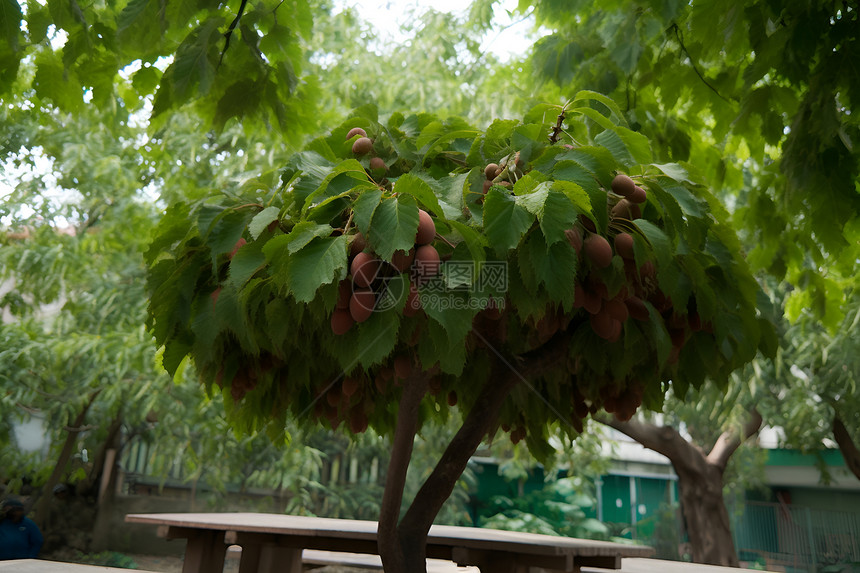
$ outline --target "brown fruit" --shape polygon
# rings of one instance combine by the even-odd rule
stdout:
[[[595,224],[591,219],[581,213],[578,217],[579,220],[585,229],[593,233],[597,232]]]
[[[367,134],[365,130],[359,127],[355,127],[350,129],[346,136],[346,140],[351,140],[356,134],[363,138],[366,138]]]
[[[355,284],[359,287],[369,287],[380,271],[381,262],[368,253],[360,252],[354,258],[351,264],[351,273]]]
[[[447,398],[447,402],[449,406],[453,407],[457,404],[458,400],[458,397],[456,391],[452,390],[448,393]]]
[[[612,256],[612,249],[608,242],[603,236],[596,234],[591,234],[584,242],[584,249],[587,256],[596,267],[601,268],[606,268],[611,264]]]
[[[367,246],[367,242],[365,238],[361,232],[357,232],[354,236],[353,234],[350,244],[350,251],[349,253],[352,258],[362,252]]]
[[[567,239],[569,243],[575,250],[578,255],[582,251],[583,241],[581,231],[575,227],[571,229],[566,229],[564,232]]]
[[[633,219],[631,211],[632,203],[626,199],[622,199],[613,206],[610,212],[611,218],[616,218]]]
[[[597,314],[601,310],[603,302],[601,298],[598,294],[591,291],[585,291],[585,300],[583,305],[587,312],[591,314]]]
[[[650,313],[644,302],[639,298],[634,296],[624,300],[631,317],[640,321],[648,321],[650,318]]]
[[[419,223],[416,235],[415,242],[418,245],[428,245],[435,237],[436,231],[435,224],[431,216],[425,211],[419,208]]]
[[[405,272],[411,265],[415,256],[415,250],[413,247],[408,253],[404,251],[395,251],[393,255],[392,254],[391,265],[399,272]]]
[[[348,376],[344,378],[342,385],[342,392],[345,396],[350,397],[359,389],[360,385],[360,380],[357,378]]]
[[[356,409],[351,414],[349,423],[350,425],[350,430],[355,434],[362,433],[367,430],[368,424],[368,420],[366,415],[361,409]]]
[[[356,289],[351,296],[349,307],[349,312],[351,316],[355,321],[360,323],[366,321],[372,313],[376,300],[376,296],[372,290],[368,289]]]
[[[595,314],[591,315],[589,320],[592,328],[596,334],[602,338],[607,339],[611,336],[614,330],[614,322],[617,322],[606,311],[602,311]]]
[[[338,286],[338,296],[336,304],[336,309],[347,309],[349,306],[349,302],[352,292],[352,285],[350,280],[346,279],[341,281]]]
[[[355,322],[349,310],[347,309],[336,309],[332,314],[330,323],[333,333],[337,335],[343,335],[350,329]]]
[[[484,180],[482,190],[483,194],[486,194],[492,186],[493,184],[491,180]]]
[[[613,329],[610,335],[607,339],[608,341],[613,343],[618,341],[623,331],[623,325],[620,321],[613,319]]]
[[[331,388],[326,395],[326,401],[330,406],[335,407],[339,404],[341,399],[341,395],[340,391],[336,388]]]
[[[619,174],[612,180],[611,187],[613,192],[624,197],[629,197],[634,191],[636,187],[635,182],[628,176],[623,174]]]
[[[621,300],[617,298],[606,301],[604,307],[606,312],[613,318],[623,323],[629,318],[629,311],[627,305]]]
[[[631,260],[634,259],[634,240],[633,236],[627,233],[619,233],[614,237],[615,250],[618,255],[625,259]]]
[[[634,204],[640,204],[644,203],[647,199],[647,194],[645,190],[639,186],[635,186],[634,192],[629,195],[628,198],[629,201]]]
[[[652,261],[647,261],[641,265],[639,269],[639,273],[642,278],[653,279],[656,277],[656,267]]]
[[[387,166],[385,163],[385,161],[378,157],[374,157],[370,159],[369,166],[371,170],[387,170]]]
[[[393,363],[395,375],[398,379],[405,380],[411,375],[413,367],[411,357],[404,355],[400,355],[395,358]]]
[[[499,164],[491,163],[485,167],[485,176],[487,180],[491,180],[495,178],[498,174],[500,170]]]
[[[368,153],[372,150],[373,146],[373,142],[369,138],[365,137],[361,137],[353,143],[352,152],[357,155],[363,155]]]
[[[421,277],[431,277],[437,275],[440,270],[440,258],[437,250],[432,245],[421,245],[415,251],[415,269],[417,274]]]

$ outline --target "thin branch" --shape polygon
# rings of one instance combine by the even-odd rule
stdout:
[[[692,56],[685,45],[681,37],[681,33],[677,24],[673,24],[672,28],[679,43],[683,51],[689,59],[692,67],[694,71],[701,81],[719,97],[728,103],[732,102],[720,93],[704,76],[698,68],[693,57]]]
[[[722,469],[725,469],[729,459],[740,446],[745,441],[758,432],[763,422],[762,416],[754,407],[750,414],[750,418],[746,422],[743,427],[740,434],[733,430],[727,430],[720,435],[712,449],[705,459],[710,463]]]
[[[854,442],[846,427],[839,416],[835,415],[833,421],[833,432],[835,440],[844,459],[847,466],[856,477],[860,480],[860,450]]]
[[[248,0],[242,0],[237,14],[231,23],[228,29],[224,34],[225,40],[225,44],[220,56],[218,65],[219,69],[223,61],[223,58],[230,45],[230,41],[234,31],[242,17]]]

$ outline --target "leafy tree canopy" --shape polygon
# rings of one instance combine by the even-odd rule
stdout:
[[[755,315],[756,288],[722,208],[688,166],[654,163],[648,140],[628,128],[621,112],[608,98],[582,92],[563,113],[559,106],[536,107],[523,121],[497,121],[482,133],[457,118],[394,114],[381,123],[374,108],[367,106],[291,159],[280,181],[245,188],[240,198],[216,192],[201,201],[176,203],[169,208],[147,253],[150,327],[162,349],[164,365],[172,374],[190,356],[207,386],[231,393],[230,414],[235,424],[251,430],[274,418],[281,429],[286,415],[338,424],[346,419],[355,433],[370,425],[385,433],[392,432],[401,384],[414,369],[432,378],[430,394],[419,415],[427,420],[456,402],[468,410],[485,382],[495,376],[493,353],[510,357],[544,350],[550,341],[565,338],[564,359],[550,363],[505,401],[498,422],[541,454],[551,426],[575,433],[589,410],[604,405],[628,418],[640,403],[659,408],[667,382],[698,387],[707,376],[724,384],[731,372],[773,341],[772,331]],[[636,208],[613,191],[616,172],[628,172],[647,193],[647,202]],[[616,241],[619,234],[631,237],[630,249],[609,247],[607,260],[593,254],[593,243]],[[438,257],[407,264],[397,257],[423,249],[426,242]],[[375,264],[369,290],[355,264],[364,255]],[[354,153],[362,134],[347,136],[357,126],[373,139],[368,153]],[[420,212],[431,215],[436,231],[421,240]],[[341,330],[335,320],[344,313],[361,322]],[[368,296],[366,313],[355,310],[357,296]],[[499,173],[484,174],[489,163],[501,165]],[[548,133],[566,143],[551,144]]]
[[[522,0],[518,10],[533,13],[537,24],[552,31],[535,44],[529,60],[535,76],[567,93],[584,85],[610,95],[622,107],[632,126],[651,137],[658,160],[692,161],[725,197],[739,228],[745,230],[749,263],[795,285],[786,308],[794,320],[807,308],[834,330],[841,321],[848,286],[856,287],[860,242],[860,181],[858,177],[858,121],[856,112],[860,98],[860,74],[854,64],[860,54],[858,6],[839,1],[743,2],[729,6],[718,0],[698,0],[686,3],[673,0],[620,0],[598,3],[551,0]],[[482,0],[473,4],[473,21],[481,22],[493,0]]]

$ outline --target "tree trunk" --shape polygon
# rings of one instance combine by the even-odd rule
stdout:
[[[620,431],[646,447],[666,456],[671,462],[679,480],[682,513],[685,519],[692,549],[692,560],[697,563],[738,567],[739,563],[732,536],[730,523],[723,495],[723,474],[731,456],[743,442],[758,431],[763,421],[761,416],[755,408],[741,431],[728,430],[722,433],[707,455],[700,447],[688,442],[672,427],[656,425],[636,420],[621,422],[613,418],[604,418],[599,421]]]
[[[860,480],[860,451],[850,435],[840,417],[835,415],[833,421],[833,432],[835,440],[849,470]]]
[[[67,434],[59,456],[52,472],[42,489],[35,507],[33,519],[41,529],[45,530],[48,526],[48,515],[54,487],[58,484],[71,458],[79,429],[83,426],[88,410],[95,400],[99,392],[97,391],[91,395],[89,400],[77,416],[71,427],[67,429]]]
[[[672,461],[678,475],[681,507],[691,545],[693,562],[715,565],[738,567],[739,563],[732,536],[729,518],[723,495],[723,471],[712,464],[707,463],[701,453],[691,447],[689,452],[683,455],[691,458],[679,463]],[[699,456],[697,460],[691,456]]]
[[[557,336],[542,346],[514,359],[506,358],[491,348],[493,363],[491,373],[458,432],[449,444],[438,463],[413,500],[401,521],[399,515],[407,470],[418,425],[418,411],[429,382],[425,374],[418,374],[406,382],[398,410],[398,417],[379,521],[377,542],[385,573],[426,573],[426,539],[433,521],[444,502],[449,497],[468,462],[484,438],[492,428],[502,404],[510,392],[519,382],[538,376],[546,369],[554,367],[558,361],[567,358],[567,334]]]

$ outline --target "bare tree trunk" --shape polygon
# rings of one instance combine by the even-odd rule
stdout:
[[[707,564],[738,567],[739,563],[732,536],[729,518],[723,495],[723,477],[726,466],[731,456],[744,441],[757,432],[763,422],[760,415],[755,409],[741,431],[725,431],[707,454],[699,447],[686,441],[674,428],[633,420],[625,422],[607,418],[598,420],[620,431],[646,447],[664,455],[671,461],[679,480],[682,513],[685,519],[692,549],[694,562]]]
[[[846,427],[839,416],[835,415],[833,421],[833,432],[835,440],[842,454],[848,468],[860,480],[860,450],[854,442]]]
[[[379,521],[377,542],[385,573],[426,573],[426,539],[433,521],[445,501],[449,497],[468,462],[483,439],[493,427],[500,409],[510,392],[519,382],[537,377],[560,361],[567,359],[568,335],[561,333],[542,346],[520,356],[507,358],[491,349],[493,360],[492,371],[461,427],[446,449],[433,471],[412,501],[402,521],[399,517],[405,480],[417,428],[420,403],[426,393],[429,381],[425,375],[419,375],[407,381],[398,409],[398,417]]]
[[[47,520],[54,487],[59,483],[71,458],[78,433],[83,425],[88,411],[100,392],[96,391],[91,395],[89,400],[76,417],[71,427],[67,428],[67,434],[59,456],[52,472],[42,489],[35,507],[33,519],[41,529],[46,529],[48,525]]]

